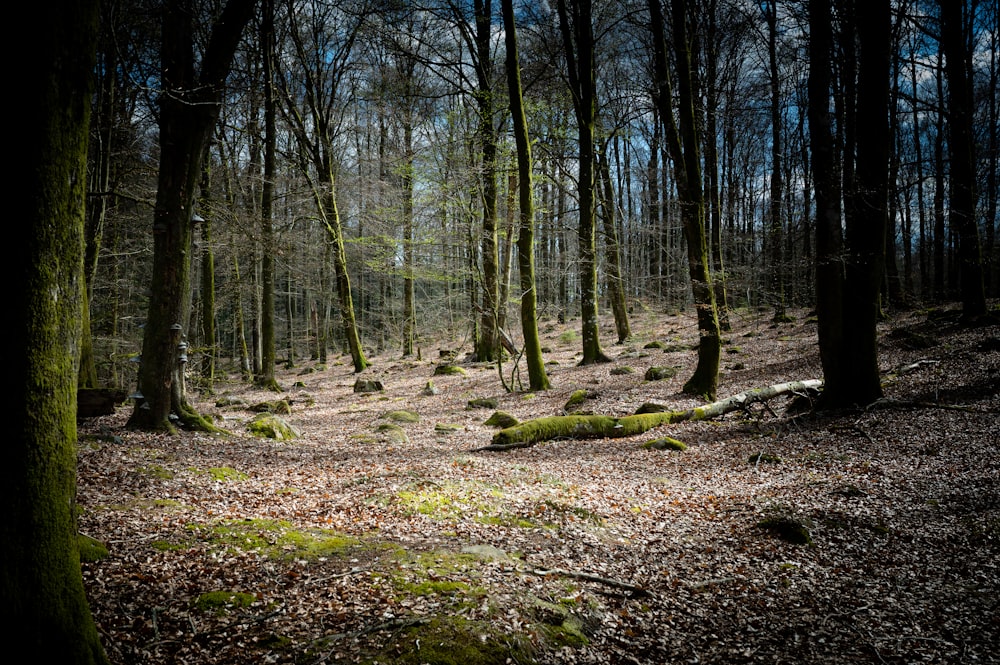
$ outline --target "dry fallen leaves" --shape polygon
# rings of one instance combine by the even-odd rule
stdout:
[[[946,318],[929,325],[925,315],[910,314],[885,324],[881,361],[889,400],[879,408],[821,416],[783,414],[779,403],[715,421],[678,424],[632,439],[587,441],[561,440],[500,454],[468,452],[487,443],[494,430],[482,424],[491,412],[466,408],[470,398],[497,398],[498,408],[521,419],[559,413],[572,390],[586,388],[593,412],[623,416],[649,400],[680,408],[697,404],[678,390],[695,359],[688,349],[696,334],[693,319],[681,317],[632,322],[642,340],[669,340],[668,352],[636,345],[614,348],[614,365],[576,367],[574,346],[558,342],[565,326],[544,325],[553,389],[542,394],[504,393],[494,367],[467,365],[468,375],[433,377],[439,394],[423,394],[435,364],[384,356],[370,373],[386,386],[384,394],[356,395],[349,365],[281,376],[293,405],[288,420],[304,434],[292,443],[255,439],[241,432],[250,409],[214,407],[214,398],[197,398],[199,407],[218,414],[235,436],[220,438],[188,433],[167,437],[123,430],[124,412],[82,423],[79,472],[80,531],[109,544],[110,557],[84,566],[86,588],[108,652],[114,663],[306,663],[404,660],[406,651],[429,646],[404,637],[446,615],[537,645],[532,657],[542,663],[917,663],[1000,662],[1000,448],[1000,353],[996,350],[997,326],[967,329]],[[720,396],[780,381],[820,377],[813,322],[776,326],[746,312],[729,335]],[[540,633],[544,603],[567,608],[588,640],[560,646]],[[815,544],[801,547],[773,538],[756,524],[776,515],[806,524]],[[420,422],[402,424],[406,438],[383,437],[376,429],[386,412],[404,408],[420,413]],[[936,347],[910,350],[896,330],[927,330],[940,340]],[[689,445],[686,452],[647,450],[640,444],[667,433]],[[249,404],[274,398],[235,382],[217,388]],[[648,383],[641,378],[646,366],[679,366],[678,378]],[[241,595],[208,610],[195,602],[213,590]]]

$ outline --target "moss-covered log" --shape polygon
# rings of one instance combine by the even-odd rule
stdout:
[[[823,385],[819,379],[782,383],[755,389],[700,407],[686,410],[636,414],[619,418],[599,415],[576,415],[544,417],[524,422],[502,430],[495,435],[490,445],[477,449],[481,451],[500,451],[531,446],[540,442],[560,438],[618,438],[641,434],[658,426],[690,420],[703,420],[717,417],[736,410],[745,408],[754,403],[766,401],[778,396],[818,389]]]

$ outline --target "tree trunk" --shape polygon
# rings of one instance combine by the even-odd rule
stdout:
[[[672,9],[675,53],[679,86],[678,121],[674,120],[673,97],[669,79],[663,19],[659,0],[649,0],[652,34],[654,41],[654,70],[657,84],[654,99],[665,125],[665,136],[674,164],[682,219],[687,247],[688,270],[697,314],[699,334],[698,361],[694,374],[684,385],[683,392],[712,399],[716,397],[721,349],[721,335],[715,299],[715,293],[708,265],[708,249],[706,236],[704,194],[699,152],[698,125],[695,117],[691,54],[687,34],[687,1],[673,0]]]
[[[950,225],[958,237],[958,257],[964,321],[973,321],[986,314],[986,305],[980,240],[976,220],[976,186],[977,178],[973,123],[974,117],[972,83],[966,71],[971,68],[971,55],[966,48],[964,10],[967,3],[959,0],[940,0],[942,49],[946,58],[946,73],[948,84],[948,139],[951,193],[949,210],[950,214]]]
[[[624,280],[621,264],[621,248],[619,237],[617,206],[615,195],[610,176],[610,172],[605,145],[598,157],[599,178],[602,184],[601,191],[601,205],[606,254],[607,287],[615,322],[616,330],[619,344],[624,343],[630,335],[630,330]]]
[[[184,308],[189,289],[189,257],[191,248],[193,207],[204,152],[217,119],[227,76],[244,27],[249,21],[255,5],[255,0],[229,0],[213,29],[206,50],[200,60],[200,75],[195,75],[194,34],[194,13],[191,0],[173,0],[163,9],[161,69],[163,90],[160,100],[160,156],[157,193],[153,218],[153,268],[147,317],[144,331],[139,380],[140,395],[129,421],[129,427],[156,430],[174,431],[170,416],[173,411],[182,423],[191,428],[214,431],[215,427],[191,408],[175,384],[178,359],[178,345],[182,338],[182,322],[187,319]]]
[[[13,87],[25,96],[12,106],[16,128],[28,147],[19,158],[23,163],[9,175],[22,212],[19,248],[6,259],[5,282],[11,285],[6,311],[15,323],[8,331],[8,410],[13,416],[13,433],[0,448],[0,500],[6,511],[0,529],[0,633],[10,654],[23,653],[22,659],[84,665],[107,663],[87,601],[80,568],[75,519],[76,465],[76,405],[82,311],[85,287],[83,267],[87,140],[98,21],[97,1],[61,1],[22,6],[25,33],[19,47],[20,67],[14,68]]]
[[[594,137],[597,105],[594,43],[590,0],[572,3],[572,19],[567,9],[565,0],[559,0],[557,5],[570,85],[577,121],[579,173],[578,178],[579,206],[578,239],[582,339],[583,354],[580,365],[611,362],[601,348],[599,335],[596,240],[595,155]]]
[[[582,439],[587,438],[620,438],[638,435],[662,425],[715,418],[737,410],[749,408],[752,404],[769,400],[781,395],[796,394],[819,389],[823,382],[817,379],[777,384],[752,390],[697,408],[679,411],[644,412],[618,418],[598,415],[572,415],[545,417],[527,421],[502,430],[494,435],[491,445],[476,450],[485,451],[500,451],[531,446],[544,441],[560,438]]]
[[[276,170],[276,105],[273,70],[275,53],[274,14],[274,0],[263,0],[260,39],[262,61],[264,106],[263,173],[260,194],[261,253],[260,270],[260,356],[259,371],[255,378],[255,385],[278,393],[281,389],[275,377],[276,349],[275,312],[275,265],[274,258],[276,251],[273,224],[273,213],[274,181]]]
[[[534,390],[545,390],[550,387],[542,355],[537,322],[537,296],[534,269],[534,208],[531,149],[523,101],[516,33],[512,0],[502,0],[502,11],[505,31],[508,87],[517,154],[520,221],[517,244],[521,309],[521,320],[529,379],[529,389]]]

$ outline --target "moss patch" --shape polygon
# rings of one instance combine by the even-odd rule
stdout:
[[[420,416],[415,412],[407,410],[398,410],[389,412],[383,417],[394,422],[407,423],[416,423],[420,421]]]
[[[466,370],[460,366],[452,365],[440,365],[435,368],[433,374],[436,376],[454,376],[452,375],[466,376],[467,374]]]
[[[511,427],[518,424],[520,422],[514,416],[502,411],[495,411],[484,423],[485,426],[504,428]]]
[[[99,561],[109,556],[109,551],[106,545],[100,541],[82,534],[78,534],[77,539],[79,554],[81,562],[91,563]]]
[[[187,528],[213,544],[226,548],[259,552],[268,558],[280,560],[301,559],[309,560],[335,556],[341,556],[362,545],[359,540],[330,529],[297,529],[290,522],[279,520],[249,519],[225,521],[212,525],[190,524]]]
[[[230,591],[214,591],[204,593],[198,596],[193,603],[194,608],[203,611],[213,611],[220,612],[231,609],[235,609],[247,607],[257,600],[255,595],[249,593]]]
[[[647,449],[684,451],[687,449],[687,445],[680,441],[669,437],[662,437],[649,442],[642,446]]]

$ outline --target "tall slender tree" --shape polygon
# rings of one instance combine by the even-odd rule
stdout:
[[[721,334],[712,279],[709,269],[704,197],[698,131],[695,109],[692,54],[688,33],[688,1],[672,0],[672,20],[678,87],[676,120],[674,113],[674,99],[668,67],[665,29],[660,0],[649,0],[650,25],[653,41],[654,100],[665,127],[664,132],[674,166],[687,250],[687,263],[697,315],[699,333],[698,362],[694,373],[684,386],[684,392],[714,399],[717,392],[721,345]]]
[[[518,198],[520,217],[517,242],[521,311],[521,320],[529,378],[530,390],[545,390],[550,387],[542,355],[537,322],[537,295],[534,270],[534,218],[535,214],[532,169],[531,145],[524,107],[513,0],[502,0],[502,10],[506,47],[506,63],[510,104],[517,154],[518,184]]]
[[[579,206],[578,239],[581,316],[583,355],[580,364],[584,365],[611,361],[601,348],[599,336],[596,235],[596,163],[595,140],[597,105],[595,50],[591,0],[580,0],[567,7],[566,0],[558,0],[557,7],[571,94],[576,115],[579,153],[578,160],[578,184]]]
[[[975,141],[973,134],[973,102],[972,83],[968,73],[971,69],[971,55],[963,27],[967,24],[968,3],[963,0],[940,0],[941,30],[941,44],[946,60],[945,72],[948,84],[947,118],[948,122],[948,148],[950,168],[950,225],[958,238],[959,277],[963,307],[963,319],[975,320],[986,314],[986,307],[980,238],[976,221],[976,207],[977,203]]]

